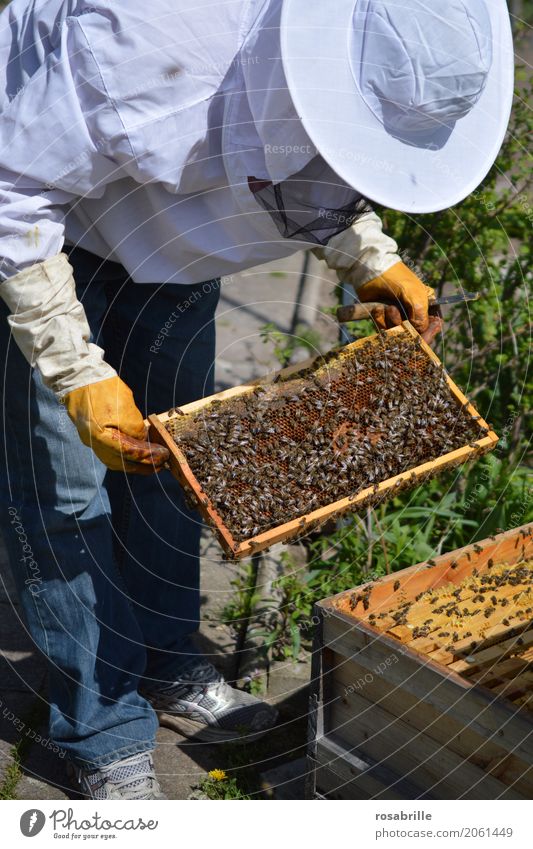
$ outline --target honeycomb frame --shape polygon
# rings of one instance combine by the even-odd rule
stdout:
[[[354,512],[379,501],[393,489],[395,493],[404,488],[411,488],[440,473],[493,449],[498,441],[498,436],[493,432],[449,376],[445,375],[452,398],[476,421],[479,427],[488,429],[485,436],[464,446],[361,490],[357,495],[343,498],[279,525],[240,542],[234,539],[222,517],[211,502],[192,470],[183,451],[176,443],[168,429],[171,422],[175,430],[186,427],[191,417],[214,402],[224,402],[253,392],[258,385],[267,386],[289,379],[308,369],[317,373],[326,367],[323,356],[319,355],[303,363],[299,363],[250,382],[184,405],[179,408],[180,415],[175,417],[173,410],[151,415],[147,419],[150,440],[165,445],[170,453],[169,468],[183,487],[186,497],[213,529],[227,557],[233,560],[240,560],[277,543],[292,540],[318,528],[327,521],[348,512]],[[385,331],[387,337],[406,333],[419,341],[420,351],[442,367],[439,358],[423,340],[409,322]],[[373,334],[336,350],[336,357],[350,356],[354,350],[370,342],[374,344],[381,340],[380,334]]]

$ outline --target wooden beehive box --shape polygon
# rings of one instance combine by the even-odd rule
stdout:
[[[221,513],[211,501],[192,469],[187,457],[176,443],[169,429],[188,427],[188,421],[215,403],[233,401],[254,392],[258,385],[282,384],[288,393],[288,386],[295,386],[295,392],[305,392],[305,379],[300,375],[307,374],[314,369],[324,369],[324,358],[320,356],[271,374],[260,380],[224,391],[181,407],[178,416],[175,410],[149,416],[150,440],[166,445],[170,454],[170,469],[182,485],[189,499],[214,531],[227,556],[231,559],[238,560],[265,549],[278,542],[305,535],[331,518],[348,511],[358,510],[403,488],[419,484],[430,477],[492,449],[499,438],[486,424],[449,376],[445,375],[451,401],[477,422],[479,435],[476,440],[372,485],[303,515],[291,516],[288,509],[287,521],[240,541],[234,538]],[[384,335],[388,337],[403,336],[416,340],[422,364],[432,361],[442,367],[439,359],[407,321],[402,326],[389,329]],[[357,349],[369,343],[379,344],[381,337],[377,333],[346,346],[335,354],[339,359],[357,356]],[[361,401],[356,390],[346,383],[348,403],[356,407]],[[269,463],[268,446],[261,460],[258,454],[255,472],[260,477],[262,463]],[[291,426],[286,417],[280,427]]]
[[[317,626],[313,662],[309,739],[309,796],[314,798],[445,799],[533,799],[533,621],[531,612],[519,623],[490,625],[475,647],[464,648],[465,640],[457,642],[451,649],[431,645],[431,636],[423,637],[424,651],[414,650],[401,626],[396,626],[388,613],[431,589],[444,598],[445,585],[480,580],[503,564],[512,567],[533,559],[533,525],[518,528],[436,558],[432,567],[422,563],[318,603],[315,609]],[[518,586],[521,601],[532,589]]]

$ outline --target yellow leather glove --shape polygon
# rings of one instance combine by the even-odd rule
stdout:
[[[73,390],[64,396],[64,403],[69,416],[75,425],[84,444],[92,448],[96,455],[109,469],[144,474],[150,474],[161,470],[169,455],[166,447],[147,442],[147,432],[142,415],[135,403],[131,390],[117,375]]]
[[[379,327],[386,329],[400,324],[403,318],[400,311],[394,302],[399,302],[413,326],[421,334],[428,330],[429,323],[428,310],[428,302],[435,294],[433,289],[427,286],[402,262],[397,262],[381,275],[365,283],[357,289],[357,296],[361,302],[380,301],[391,305],[384,308],[374,310],[372,314],[374,320]]]

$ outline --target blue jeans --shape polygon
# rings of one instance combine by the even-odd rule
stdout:
[[[179,485],[168,472],[146,477],[107,471],[90,449],[83,445],[65,411],[9,338],[5,304],[0,305],[0,361],[5,364],[2,376],[3,412],[0,522],[26,623],[34,642],[46,657],[49,673],[50,737],[74,760],[87,767],[102,765],[153,747],[157,721],[153,708],[138,693],[139,678],[170,681],[195,649],[190,639],[199,624],[199,557],[200,517],[185,505]],[[219,293],[218,280],[192,286],[134,284],[122,268],[76,248],[71,254],[79,297],[84,305],[94,340],[104,348],[106,357],[133,391],[137,405],[146,416],[212,393],[215,336],[214,315]]]

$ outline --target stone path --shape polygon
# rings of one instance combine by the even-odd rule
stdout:
[[[0,544],[0,786],[6,796],[24,799],[58,799],[77,798],[64,776],[64,760],[52,750],[46,734],[47,710],[44,666],[22,624],[4,550]],[[195,786],[210,769],[222,767],[246,786],[264,787],[264,799],[275,797],[278,783],[280,797],[297,798],[301,796],[307,707],[306,695],[309,667],[306,663],[278,663],[270,670],[265,698],[280,707],[280,726],[266,739],[248,747],[202,745],[187,740],[167,729],[160,729],[157,736],[156,765],[165,794],[172,799],[187,799]],[[300,283],[303,255],[299,255],[238,275],[224,282],[218,311],[217,388],[221,389],[247,381],[278,367],[271,345],[262,341],[259,329],[270,322],[283,332],[290,332]],[[232,595],[231,582],[240,568],[222,561],[218,546],[207,531],[203,541],[202,574],[202,622],[200,638],[203,650],[230,679],[254,666],[253,651],[260,647],[253,641],[245,646],[246,656],[237,654],[235,637],[220,620],[220,611]],[[333,321],[321,313],[321,307],[332,303],[333,277],[322,265],[311,257],[303,299],[298,311],[297,322],[318,327],[327,344],[335,343],[337,331]],[[15,746],[21,765],[15,769]],[[294,762],[294,768],[287,767],[287,761]]]

